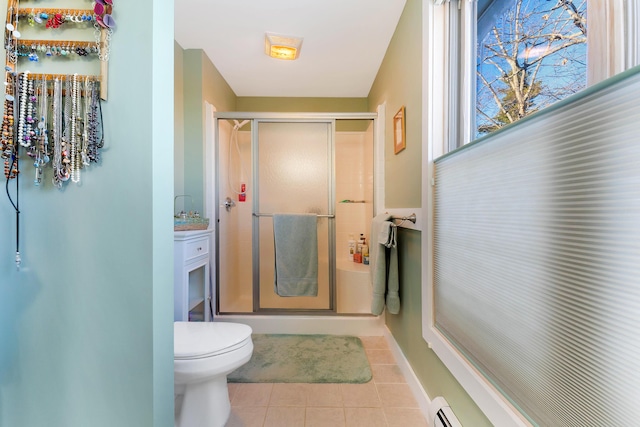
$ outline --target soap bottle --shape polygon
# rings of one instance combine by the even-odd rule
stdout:
[[[361,233],[357,244],[358,252],[362,253],[362,246],[366,244],[366,238],[365,240],[364,234]]]
[[[362,253],[363,245],[365,242],[364,235],[360,233],[360,237],[356,247],[356,253],[354,261],[358,263],[362,263],[363,262]]]
[[[369,248],[367,244],[366,243],[362,245],[362,254],[363,264],[368,265],[369,263]]]
[[[350,261],[354,261],[354,256],[356,252],[356,241],[354,240],[354,236],[351,232],[351,234],[349,234],[348,247],[348,256]]]

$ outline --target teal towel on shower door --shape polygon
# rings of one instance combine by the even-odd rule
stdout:
[[[273,214],[275,258],[274,290],[280,296],[318,296],[318,254],[317,231],[317,214]]]

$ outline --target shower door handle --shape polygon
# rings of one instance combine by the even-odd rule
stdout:
[[[229,212],[230,212],[232,208],[236,206],[235,202],[229,197],[227,197],[224,202],[223,205],[228,213]]]

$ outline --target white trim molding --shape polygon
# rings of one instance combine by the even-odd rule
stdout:
[[[435,7],[432,2],[423,2],[423,104],[425,113],[422,127],[423,133],[423,162],[427,172],[423,174],[422,197],[422,208],[426,221],[422,228],[423,233],[422,240],[422,288],[423,338],[433,350],[491,422],[498,426],[531,426],[528,422],[468,363],[434,326],[433,289],[433,194],[434,160],[445,153],[448,135],[447,124],[447,89],[441,84],[447,77],[447,39],[449,19],[449,7]]]
[[[386,102],[381,103],[383,104],[378,105],[376,110],[377,116],[374,139],[375,143],[374,148],[374,187],[375,191],[374,196],[374,212],[377,214],[381,213],[385,205],[385,153],[386,111]]]
[[[425,419],[428,419],[429,408],[431,404],[431,400],[419,380],[395,339],[386,326],[384,329],[384,335],[389,345],[391,351],[399,368],[403,374],[412,393],[421,411],[425,417]]]
[[[637,1],[625,1],[626,13],[626,38],[627,45],[626,54],[626,65],[627,69],[635,66],[640,65],[640,3]]]

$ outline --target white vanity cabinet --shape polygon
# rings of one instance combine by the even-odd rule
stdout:
[[[210,291],[209,293],[211,236],[213,230],[197,230],[193,231],[174,231],[174,321],[210,321]]]

